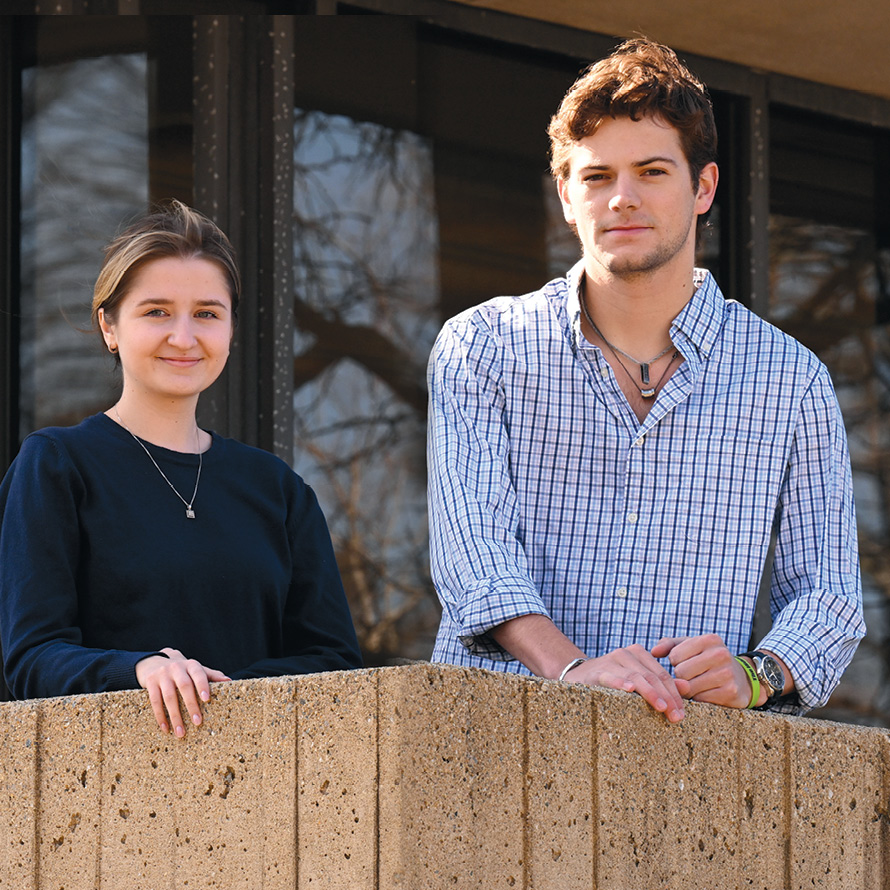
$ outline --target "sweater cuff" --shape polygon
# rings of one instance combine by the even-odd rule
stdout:
[[[144,652],[121,652],[119,657],[114,659],[112,663],[108,664],[106,670],[106,676],[107,690],[111,691],[141,688],[136,677],[136,665],[146,658],[154,656],[169,657],[165,653],[158,651],[148,651]]]

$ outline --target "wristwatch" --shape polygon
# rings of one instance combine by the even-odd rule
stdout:
[[[755,671],[760,682],[765,688],[767,692],[767,700],[757,709],[764,709],[775,703],[783,695],[785,680],[784,673],[781,666],[774,657],[760,650],[753,650],[742,654],[742,657],[750,658],[753,662]]]

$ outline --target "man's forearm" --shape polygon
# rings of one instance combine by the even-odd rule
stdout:
[[[512,656],[518,660],[535,675],[551,679],[557,679],[565,667],[574,659],[587,655],[557,628],[550,618],[539,614],[528,614],[510,620],[496,627],[490,631],[491,636]]]

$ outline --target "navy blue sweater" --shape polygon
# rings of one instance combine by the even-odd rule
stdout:
[[[70,428],[48,428],[30,435],[0,486],[0,628],[6,680],[15,698],[31,698],[138,687],[134,666],[142,658],[168,646],[236,679],[361,667],[360,653],[325,522],[312,490],[278,457],[215,434],[204,459],[193,519],[132,436],[102,413]],[[188,499],[195,485],[198,456],[147,446],[173,485]]]

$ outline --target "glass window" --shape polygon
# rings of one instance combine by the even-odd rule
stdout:
[[[176,195],[190,199],[190,19],[163,24],[144,17],[47,17],[34,17],[30,60],[22,75],[20,391],[19,439],[39,426],[72,424],[112,402],[118,378],[99,341],[87,337],[92,286],[101,262],[101,249],[124,220],[143,211],[151,199]]]
[[[316,489],[325,511],[365,650],[377,661],[406,652],[406,621],[432,623],[427,548],[424,454],[425,430],[424,362],[438,328],[438,230],[435,210],[430,141],[416,134],[324,112],[296,110],[295,131],[295,464]]]
[[[890,460],[890,339],[886,308],[890,302],[890,244],[879,243],[879,232],[887,230],[887,206],[879,201],[878,162],[881,134],[872,129],[843,124],[835,120],[777,108],[771,118],[770,170],[771,174],[770,258],[771,320],[812,349],[825,362],[831,372],[846,425],[853,471],[868,634],[824,715],[851,722],[889,724],[890,696],[888,689],[887,607],[890,596]]]
[[[317,491],[328,519],[367,663],[379,665],[400,657],[428,658],[440,612],[429,576],[425,465],[426,361],[443,319],[498,293],[522,293],[545,282],[558,257],[566,257],[560,275],[579,254],[573,236],[562,253],[548,234],[554,189],[547,173],[547,122],[577,72],[566,62],[424,26],[415,17],[345,16],[302,19],[297,27],[294,167],[295,263],[295,466]]]

